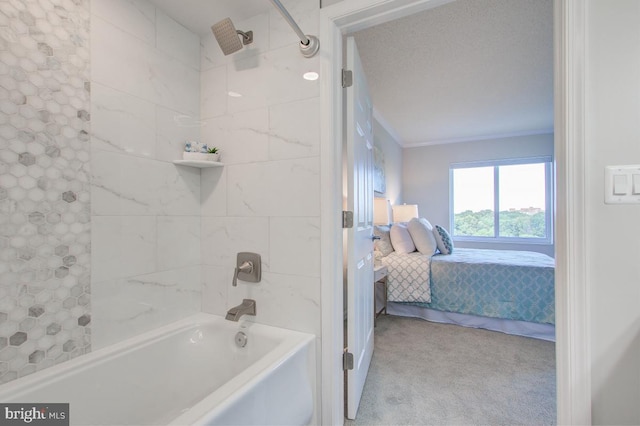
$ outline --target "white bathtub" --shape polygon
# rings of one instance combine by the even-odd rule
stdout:
[[[241,325],[213,315],[198,314],[191,317],[142,335],[74,359],[0,386],[0,402],[43,403],[69,403],[71,425],[180,425],[203,424],[217,425],[238,424],[309,424],[314,416],[315,370],[314,335],[246,322]],[[248,338],[246,346],[240,349],[233,340],[238,331],[244,332]]]

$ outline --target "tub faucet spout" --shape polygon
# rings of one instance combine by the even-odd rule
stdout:
[[[225,319],[233,321],[237,321],[244,315],[256,315],[256,304],[255,300],[249,299],[243,299],[243,303],[230,309],[227,313]]]

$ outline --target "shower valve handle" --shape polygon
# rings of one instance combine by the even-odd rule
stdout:
[[[249,274],[253,272],[253,262],[249,261],[244,261],[240,266],[235,268],[233,280],[232,284],[234,287],[237,286],[238,273],[240,272],[249,273]]]

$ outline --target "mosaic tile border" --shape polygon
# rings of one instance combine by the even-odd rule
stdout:
[[[0,384],[89,352],[91,348],[90,267],[90,99],[90,49],[89,42],[90,0],[0,0]]]

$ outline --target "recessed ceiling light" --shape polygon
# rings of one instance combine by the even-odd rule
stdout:
[[[317,72],[311,71],[303,74],[303,78],[310,81],[314,81],[318,79],[319,78],[319,74]]]
[[[242,94],[238,93],[239,92],[229,91],[228,94],[230,97],[234,97],[239,98],[237,97],[242,97]]]

